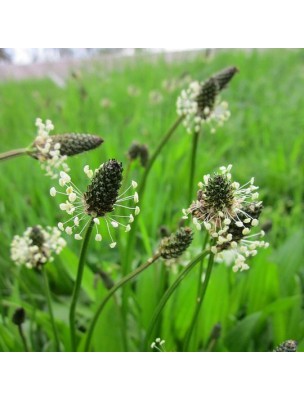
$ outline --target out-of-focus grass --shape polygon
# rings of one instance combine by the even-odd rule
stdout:
[[[167,64],[160,58],[155,64],[140,59],[108,72],[99,65],[92,65],[91,69],[67,78],[64,88],[57,87],[51,80],[0,83],[0,152],[30,144],[35,136],[35,117],[50,118],[56,127],[54,133],[85,132],[100,134],[106,142],[98,149],[70,159],[71,174],[75,183],[84,189],[86,184],[82,170],[87,162],[94,168],[110,157],[117,158],[127,165],[127,149],[134,140],[147,144],[152,152],[165,131],[176,118],[175,103],[179,91],[186,86],[187,77],[202,79],[228,65],[235,65],[241,70],[221,97],[229,101],[232,117],[214,136],[205,130],[200,139],[196,177],[196,182],[222,165],[233,164],[233,175],[236,180],[244,182],[255,176],[265,208],[261,221],[273,225],[266,238],[272,245],[250,261],[251,271],[234,274],[225,264],[218,264],[214,271],[200,317],[197,333],[198,349],[206,345],[214,324],[221,323],[221,336],[214,349],[220,351],[268,351],[281,341],[292,338],[300,342],[299,350],[304,347],[303,289],[304,281],[303,244],[304,100],[304,51],[273,50],[257,52],[234,51],[221,52],[209,60],[202,55],[191,61]],[[0,227],[1,231],[0,274],[1,317],[0,326],[0,350],[22,350],[16,329],[9,321],[15,306],[23,305],[28,313],[26,332],[35,350],[52,349],[52,335],[39,274],[13,265],[9,256],[9,246],[13,235],[22,233],[26,227],[36,224],[54,225],[62,219],[57,200],[49,197],[49,189],[53,184],[41,171],[38,161],[25,157],[0,163]],[[159,227],[166,224],[173,231],[179,223],[182,208],[186,207],[191,139],[181,126],[155,163],[148,182],[137,232],[138,240],[133,259],[134,267],[150,256],[160,238]],[[106,292],[98,273],[100,269],[108,272],[113,279],[118,279],[127,237],[119,235],[120,246],[113,251],[104,243],[91,242],[78,317],[80,327],[85,327],[97,303]],[[131,340],[131,350],[138,349],[160,295],[159,284],[164,265],[160,262],[141,276],[133,288],[128,321],[128,333]],[[68,348],[67,318],[80,244],[68,238],[68,247],[48,268],[55,299],[55,312],[60,328],[61,338]],[[157,333],[167,341],[167,350],[178,350],[190,321],[194,305],[198,276],[194,271],[185,281],[166,307],[162,327]],[[118,295],[107,307],[98,325],[94,339],[95,350],[118,351],[123,349]],[[201,236],[197,233],[193,246],[180,262],[184,263],[200,248]],[[138,180],[144,170],[136,161],[132,166],[129,177]],[[154,90],[160,91],[164,100],[159,104],[152,104],[149,93]],[[170,281],[174,279],[178,266],[168,268]],[[108,109],[101,106],[102,99],[110,99],[111,105]],[[129,95],[131,85],[139,90],[136,96]]]

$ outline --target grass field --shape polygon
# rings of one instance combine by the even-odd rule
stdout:
[[[110,158],[117,158],[127,168],[128,162],[127,151],[133,141],[144,142],[152,153],[164,133],[176,119],[176,100],[181,89],[187,86],[189,78],[202,80],[226,66],[235,65],[240,70],[221,97],[229,102],[232,118],[214,134],[203,130],[199,144],[195,182],[223,165],[233,164],[233,177],[244,184],[254,175],[264,204],[261,222],[267,232],[268,249],[262,249],[250,262],[250,271],[234,273],[225,263],[217,263],[213,272],[195,333],[196,350],[208,350],[211,332],[217,323],[221,326],[220,336],[212,345],[212,351],[269,351],[288,338],[298,340],[298,351],[304,350],[304,313],[303,306],[304,272],[303,230],[304,168],[303,152],[304,144],[304,51],[288,50],[263,51],[223,51],[208,59],[203,53],[193,60],[166,64],[162,58],[153,63],[141,58],[133,62],[126,62],[111,71],[104,70],[100,64],[93,64],[89,71],[78,71],[65,80],[65,87],[58,87],[50,79],[0,83],[0,152],[29,145],[36,136],[35,119],[39,117],[53,120],[55,133],[78,132],[99,134],[104,140],[102,147],[69,159],[73,181],[85,191],[86,183],[82,170],[86,163],[95,168]],[[14,310],[22,305],[28,315],[23,329],[32,351],[54,351],[53,337],[40,275],[36,271],[16,267],[10,259],[10,244],[14,235],[23,233],[26,228],[37,224],[55,226],[62,218],[57,199],[50,197],[49,190],[53,183],[43,174],[37,161],[26,156],[0,163],[0,233],[1,237],[0,268],[0,351],[22,351],[23,347],[15,325],[11,321]],[[165,226],[171,231],[176,230],[182,216],[181,209],[187,207],[188,182],[192,137],[180,126],[157,159],[149,176],[136,230],[136,244],[131,256],[133,269],[151,257],[161,238],[160,227]],[[156,306],[163,292],[165,280],[174,281],[177,272],[201,250],[202,235],[196,232],[193,244],[177,263],[167,266],[160,260],[147,270],[127,289],[128,315],[123,315],[120,291],[108,304],[98,322],[93,339],[93,350],[98,351],[142,351],[142,341]],[[87,324],[107,290],[103,273],[113,282],[120,278],[128,239],[127,234],[117,233],[118,247],[112,250],[104,243],[90,242],[80,300],[77,307],[77,322],[81,347]],[[55,316],[63,349],[69,350],[68,313],[81,243],[67,237],[68,245],[54,261],[47,265]],[[179,351],[195,305],[198,278],[198,267],[185,279],[167,305],[150,342],[159,337],[166,340],[166,351]],[[145,169],[135,160],[128,171],[128,179],[139,180]],[[161,92],[160,101],[153,101],[153,91]]]

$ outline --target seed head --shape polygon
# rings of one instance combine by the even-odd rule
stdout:
[[[122,170],[123,172],[122,164],[113,159],[101,165],[101,166],[96,172],[90,184],[87,188],[87,190],[84,194],[84,200],[87,213],[95,217],[102,217],[107,213],[113,211],[115,202],[116,202],[122,181]]]
[[[24,308],[21,307],[16,309],[12,317],[12,321],[15,325],[19,326],[23,324],[25,320],[26,314]]]
[[[76,133],[68,133],[64,134],[60,134],[51,136],[53,148],[56,144],[60,144],[60,154],[62,155],[71,156],[76,155],[83,152],[91,150],[96,148],[103,143],[103,139],[97,135]]]
[[[168,237],[162,239],[159,250],[162,258],[167,259],[171,259],[180,257],[187,248],[188,248],[192,241],[193,237],[193,232],[190,228],[186,227],[187,228],[180,228],[176,233],[172,234]]]
[[[296,352],[297,350],[297,342],[294,340],[288,340],[282,343],[273,350],[275,352]]]

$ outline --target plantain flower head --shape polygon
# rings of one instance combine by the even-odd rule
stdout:
[[[262,209],[262,202],[258,200],[259,195],[257,191],[258,187],[254,185],[254,178],[251,178],[249,182],[241,186],[238,182],[232,181],[231,171],[232,165],[226,167],[221,167],[218,172],[212,175],[205,175],[203,181],[198,184],[199,188],[197,195],[197,199],[191,204],[189,208],[182,210],[186,219],[190,214],[194,224],[198,230],[205,228],[213,239],[215,243],[210,250],[214,253],[220,253],[225,250],[232,250],[234,257],[233,271],[249,269],[246,259],[257,254],[257,249],[262,247],[266,248],[270,245],[263,241],[257,240],[265,235],[264,230],[254,234],[252,231],[259,225],[259,219]]]
[[[68,172],[69,168],[66,162],[68,156],[72,156],[98,147],[103,141],[99,136],[88,134],[70,133],[55,135],[50,135],[50,133],[54,128],[54,126],[50,120],[46,120],[44,124],[40,118],[36,118],[36,125],[38,130],[36,138],[29,153],[34,158],[39,160],[41,164],[41,168],[45,171],[47,176],[49,176],[53,179],[57,179],[59,171],[62,170]]]
[[[53,254],[59,254],[66,244],[65,240],[61,237],[61,233],[57,227],[49,227],[43,228],[39,225],[36,226],[27,228],[22,236],[14,236],[11,246],[11,257],[16,265],[24,265],[30,269],[35,268],[40,269],[43,265],[49,261],[53,261]]]
[[[204,124],[210,126],[211,133],[215,133],[217,126],[221,126],[230,118],[230,113],[228,103],[220,100],[219,93],[225,88],[226,88],[229,82],[238,71],[236,67],[228,67],[203,82],[194,81],[190,83],[188,89],[182,91],[177,100],[177,114],[185,117],[183,123],[186,128],[188,133],[199,132]]]
[[[89,222],[93,220],[96,230],[95,241],[102,241],[102,236],[98,228],[101,222],[105,222],[111,241],[110,247],[113,248],[117,245],[111,234],[110,227],[114,228],[123,227],[126,232],[131,231],[131,224],[134,220],[134,216],[138,215],[140,210],[137,204],[139,200],[136,190],[137,184],[134,180],[131,184],[123,193],[119,193],[122,181],[123,165],[114,159],[110,159],[93,172],[87,164],[84,168],[84,172],[90,181],[85,192],[83,194],[72,181],[70,176],[64,171],[60,171],[59,185],[63,190],[57,190],[54,186],[50,190],[50,195],[54,197],[58,194],[64,196],[68,199],[60,205],[60,209],[68,214],[70,217],[67,221],[58,223],[58,228],[70,235],[74,234],[75,240],[82,240],[82,233]],[[133,201],[134,207],[122,203]],[[130,190],[132,194],[125,196]]]

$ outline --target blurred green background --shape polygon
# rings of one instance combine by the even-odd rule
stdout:
[[[80,132],[97,134],[104,138],[104,144],[96,150],[69,159],[73,181],[84,190],[87,184],[82,169],[88,163],[93,169],[109,158],[115,158],[128,165],[127,151],[133,140],[147,145],[151,153],[165,132],[176,119],[176,100],[179,93],[192,80],[203,80],[226,66],[235,65],[240,71],[220,97],[228,101],[232,115],[229,121],[213,135],[205,129],[200,138],[195,182],[201,180],[203,175],[212,172],[222,165],[233,164],[233,179],[245,183],[254,175],[265,207],[261,217],[270,247],[248,262],[251,270],[234,274],[229,266],[218,263],[213,272],[196,333],[197,350],[207,348],[213,327],[221,324],[221,333],[213,351],[270,351],[283,340],[294,339],[299,342],[298,350],[304,350],[304,322],[303,301],[304,279],[303,235],[304,57],[304,50],[229,51],[208,55],[203,51],[191,59],[168,62],[161,56],[150,61],[149,57],[139,56],[105,69],[100,62],[92,62],[89,69],[73,70],[60,87],[51,79],[0,82],[0,152],[29,145],[36,138],[35,118],[51,119],[55,126],[54,133]],[[15,234],[22,234],[26,227],[37,224],[54,226],[64,218],[58,207],[58,199],[49,197],[49,188],[54,185],[42,172],[38,162],[28,157],[21,157],[0,163],[0,239],[0,351],[22,351],[22,343],[10,318],[16,307],[23,306],[27,312],[25,331],[33,351],[53,350],[52,333],[39,272],[14,266],[10,259],[10,242]],[[187,196],[191,146],[191,137],[181,125],[154,165],[147,186],[136,234],[138,238],[131,265],[135,268],[152,255],[160,239],[160,228],[163,224],[171,231],[175,230],[181,218],[181,209],[187,207]],[[164,272],[172,282],[178,270],[200,251],[202,236],[198,232],[190,249],[175,265],[166,266],[161,260],[141,275],[130,291],[127,330],[130,351],[139,350],[141,341],[163,290]],[[105,242],[97,243],[91,241],[77,318],[80,336],[107,289],[101,276],[106,272],[108,280],[120,278],[127,237],[118,233],[118,247],[111,251]],[[69,237],[67,248],[47,267],[52,291],[55,314],[63,344],[68,349],[68,313],[80,244]],[[180,350],[182,341],[190,322],[195,302],[198,278],[196,269],[182,284],[167,306],[155,335],[165,339],[167,351]],[[98,324],[93,341],[95,351],[125,351],[121,330],[120,294],[107,306]],[[128,178],[139,180],[144,168],[136,161],[131,164]]]

